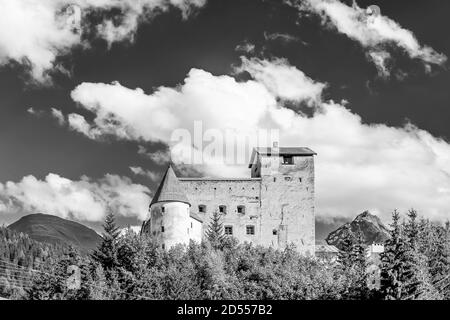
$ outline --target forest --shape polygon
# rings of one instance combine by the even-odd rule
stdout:
[[[441,225],[419,217],[415,210],[411,210],[402,217],[397,211],[393,212],[390,227],[391,237],[385,243],[385,251],[380,254],[377,264],[379,284],[374,286],[368,270],[369,263],[362,235],[348,233],[343,240],[337,260],[329,261],[301,255],[291,246],[282,251],[256,246],[249,243],[239,243],[232,237],[224,236],[220,216],[215,214],[206,232],[206,239],[200,244],[192,242],[187,246],[180,245],[166,251],[146,237],[138,235],[130,230],[121,236],[113,214],[109,214],[105,219],[101,245],[89,255],[82,255],[73,247],[59,247],[34,241],[26,235],[13,232],[4,227],[0,229],[0,296],[12,299],[49,300],[83,300],[210,299],[232,299],[335,300],[450,300],[450,224]],[[79,279],[71,283],[70,266],[76,266]]]

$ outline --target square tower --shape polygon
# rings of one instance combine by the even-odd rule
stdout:
[[[271,148],[254,148],[250,164],[252,178],[261,178],[261,189],[260,238],[258,242],[262,245],[282,249],[291,243],[295,244],[299,252],[314,255],[315,237],[314,188],[314,157],[316,153],[309,148],[301,147],[280,147],[276,144]]]

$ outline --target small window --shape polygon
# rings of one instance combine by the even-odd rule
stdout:
[[[162,232],[166,231],[164,230],[164,226],[161,226],[161,232]]]
[[[249,235],[254,235],[255,233],[255,227],[253,225],[250,225],[246,226],[246,234]]]
[[[274,234],[272,235],[277,235],[277,230],[275,229],[273,229],[272,233]]]
[[[239,205],[241,206],[237,206],[237,212],[241,214],[245,214],[245,206]]]
[[[290,165],[294,164],[293,157],[294,156],[285,156],[287,155],[283,156],[282,163],[286,165]]]
[[[193,223],[191,221],[191,228],[193,228]]]
[[[299,180],[300,184],[302,182],[302,178],[300,176]]]
[[[201,213],[205,213],[206,211],[206,205],[199,205],[198,207],[198,211]]]
[[[226,206],[224,205],[220,205],[219,208],[219,213],[226,214]]]
[[[273,182],[276,182],[276,177],[274,177],[273,180]]]
[[[284,177],[285,181],[290,181],[293,179],[291,177],[287,176],[288,177]]]
[[[225,226],[224,229],[225,235],[232,235],[233,233],[233,227],[231,226]]]
[[[165,249],[165,244],[162,244],[162,249]]]
[[[165,207],[163,205],[161,209],[162,213],[166,212],[165,211]]]

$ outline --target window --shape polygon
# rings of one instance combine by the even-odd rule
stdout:
[[[191,228],[193,228],[193,223],[191,221]]]
[[[164,226],[161,226],[161,232],[164,232]]]
[[[302,182],[302,178],[300,176],[299,180],[300,184]]]
[[[291,177],[287,176],[288,177],[284,177],[285,181],[290,181],[293,179]]]
[[[198,211],[201,213],[205,213],[206,211],[206,205],[199,205],[198,207]]]
[[[232,235],[233,233],[233,227],[231,226],[225,226],[224,229],[225,235]]]
[[[163,205],[161,209],[162,213],[166,212],[165,211],[165,207]]]
[[[273,229],[272,233],[274,234],[272,235],[277,235],[277,230],[275,229]]]
[[[245,214],[245,206],[239,205],[241,206],[237,206],[237,212],[241,214]]]
[[[283,158],[282,163],[286,165],[290,165],[294,164],[293,157],[294,156],[288,156],[287,155],[283,156]]]
[[[162,249],[165,249],[165,244],[162,244]]]
[[[255,233],[255,227],[253,225],[250,225],[246,226],[246,234],[249,235],[254,235]]]
[[[226,206],[224,205],[220,205],[219,208],[219,212],[223,214],[226,214]]]

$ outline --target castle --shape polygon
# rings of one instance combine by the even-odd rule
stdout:
[[[314,255],[315,239],[314,190],[314,157],[316,153],[306,147],[278,147],[275,142],[273,147],[253,149],[249,166],[251,174],[249,178],[177,178],[170,164],[151,202],[149,219],[143,223],[141,232],[152,237],[164,248],[169,248],[178,243],[187,244],[191,240],[200,242],[215,210],[221,214],[225,235],[233,236],[241,242],[251,242],[257,245],[282,249],[293,242],[301,253]]]

